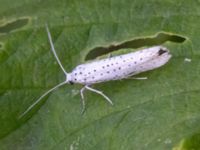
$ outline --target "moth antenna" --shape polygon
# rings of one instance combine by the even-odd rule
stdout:
[[[32,109],[39,103],[40,103],[41,100],[47,95],[51,92],[63,85],[67,83],[67,80],[65,81],[61,83],[60,83],[49,90],[43,94],[32,104],[19,116],[19,119],[26,115],[30,110],[31,112],[31,108]],[[54,45],[52,41],[51,34],[49,30],[47,23],[46,25],[46,29],[48,37],[50,43],[51,49],[54,55],[54,56],[56,59],[60,67],[66,76],[67,76],[68,73],[67,73],[59,59],[55,50]]]
[[[54,46],[53,42],[52,41],[51,33],[50,32],[47,23],[46,25],[46,29],[47,33],[51,48],[52,51],[60,67],[66,76],[67,76],[68,73],[67,73],[62,64],[60,61],[60,59],[59,59],[55,49]]]
[[[58,88],[67,83],[67,81],[63,81],[65,82],[60,83],[49,90],[43,94],[32,104],[19,116],[19,119],[26,115],[29,111],[35,107],[38,103],[40,103],[41,100],[47,95],[51,92]]]

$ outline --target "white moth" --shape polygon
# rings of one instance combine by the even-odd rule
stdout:
[[[63,85],[69,83],[71,84],[76,83],[84,85],[84,86],[80,91],[82,102],[82,114],[85,109],[85,104],[83,92],[86,89],[101,95],[111,104],[113,104],[109,97],[108,97],[102,92],[91,87],[91,85],[112,80],[118,80],[128,78],[134,75],[160,67],[167,63],[171,57],[168,49],[162,46],[157,46],[145,49],[130,53],[112,57],[83,64],[79,65],[73,69],[71,73],[67,73],[60,61],[55,51],[50,32],[47,26],[46,27],[48,36],[52,51],[60,67],[66,76],[66,80],[46,92],[27,109],[21,116],[22,116],[32,109],[36,104],[40,102],[41,99],[54,90]],[[142,79],[140,78],[134,78],[137,79]]]

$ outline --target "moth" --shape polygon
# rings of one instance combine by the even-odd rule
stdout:
[[[56,60],[60,67],[66,77],[66,80],[49,90],[42,95],[30,106],[28,108],[21,116],[22,116],[32,109],[35,105],[39,103],[46,95],[65,84],[80,84],[84,85],[80,92],[82,103],[82,114],[85,110],[85,102],[83,92],[87,90],[94,92],[102,96],[112,105],[114,104],[109,97],[105,95],[102,91],[92,88],[91,85],[112,80],[117,80],[126,79],[132,77],[132,76],[140,73],[158,68],[166,64],[170,60],[171,56],[170,51],[166,47],[160,46],[156,46],[149,48],[130,53],[117,56],[110,57],[103,59],[90,62],[79,65],[72,70],[69,74],[64,68],[57,54],[53,44],[51,34],[47,25],[46,24],[46,29],[51,48]],[[139,77],[134,79],[140,79]]]

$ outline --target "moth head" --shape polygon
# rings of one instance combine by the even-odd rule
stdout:
[[[68,83],[72,85],[75,83],[72,81],[71,73],[67,73],[66,76],[66,83]]]

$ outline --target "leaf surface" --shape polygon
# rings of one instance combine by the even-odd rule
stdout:
[[[200,1],[196,0],[190,1],[152,0],[148,1],[142,0],[111,0],[63,1],[47,0],[43,1],[37,0],[22,1],[0,0],[0,111],[0,146],[1,150],[24,149],[28,150],[61,149],[102,149],[125,150],[129,149],[164,150],[172,149],[183,139],[199,133],[200,129],[200,99],[200,48],[199,36],[200,32]],[[88,53],[98,47],[107,47],[136,39],[143,39],[155,36],[161,32],[173,35],[179,35],[186,39],[183,43],[169,42],[162,43],[171,51],[173,56],[168,64],[158,69],[144,73],[138,76],[147,76],[149,80],[126,80],[110,82],[94,85],[94,88],[101,90],[113,100],[115,106],[110,106],[102,97],[88,91],[85,94],[87,106],[87,112],[82,116],[79,91],[81,86],[66,85],[51,93],[24,118],[19,120],[19,115],[23,112],[46,91],[66,79],[51,52],[45,29],[45,23],[48,23],[57,52],[65,68],[69,72],[79,64],[84,63]],[[189,58],[192,62],[187,62],[184,58]]]

